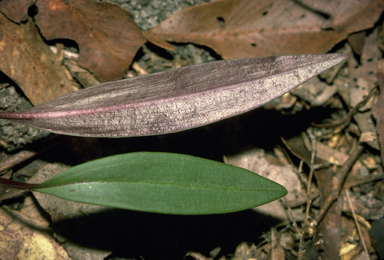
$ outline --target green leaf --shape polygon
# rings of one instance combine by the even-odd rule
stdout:
[[[267,203],[286,195],[287,191],[283,186],[247,170],[218,162],[187,155],[155,152],[139,152],[112,156],[79,165],[61,173],[42,184],[38,185],[34,190],[70,200],[80,202],[134,210],[171,214],[212,214],[233,212],[247,209]]]

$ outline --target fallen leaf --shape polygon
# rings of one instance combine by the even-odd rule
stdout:
[[[311,164],[311,151],[306,147],[308,147],[305,143],[303,139],[303,135],[299,136],[290,137],[286,139],[282,136],[281,138],[283,142],[290,151],[290,152],[301,160],[303,160],[309,167]],[[321,166],[327,165],[326,162],[321,159],[317,157],[315,157],[315,162],[314,160],[315,165],[323,165]]]
[[[64,64],[68,69],[71,74],[82,86],[84,88],[100,84],[100,83],[89,71],[82,68],[77,65],[76,61],[69,59],[65,59]]]
[[[348,65],[350,74],[349,73],[350,79],[349,84],[351,104],[350,102],[349,106],[353,107],[365,98],[371,90],[375,85],[377,81],[377,65],[378,57],[380,57],[380,52],[377,43],[378,33],[378,29],[374,29],[370,34],[365,37],[364,45],[360,62],[353,57],[353,55],[349,55]],[[365,108],[360,110],[366,110]]]
[[[285,196],[285,200],[291,201],[297,199],[297,195],[302,191],[298,177],[290,165],[286,166],[278,166],[270,164],[266,159],[264,150],[260,149],[252,149],[252,150],[234,155],[224,157],[224,162],[228,164],[243,168],[251,171],[264,177],[274,181],[285,187],[289,193]],[[289,223],[290,221],[283,205],[278,201],[274,201],[272,202],[253,209],[253,210],[261,214],[269,216],[283,223]],[[292,214],[297,221],[303,220],[305,217],[301,209],[293,209]]]
[[[377,65],[378,57],[380,57],[380,53],[377,42],[378,36],[378,29],[375,29],[365,37],[364,45],[359,67],[359,62],[351,55],[349,57],[348,63],[350,75],[349,76],[350,106],[355,107],[360,102],[365,99],[377,83]],[[372,118],[372,112],[370,108],[372,102],[366,102],[368,103],[359,109],[360,113],[353,114],[353,118],[356,122],[362,135],[370,135],[374,137],[366,143],[375,149],[379,150],[380,148],[377,139],[373,136],[376,132],[376,128]],[[360,139],[362,142],[364,139]]]
[[[21,23],[22,21],[26,21],[28,17],[28,8],[35,3],[35,0],[3,0],[1,1],[0,2],[0,12],[4,14],[7,18],[16,23]]]
[[[152,135],[176,132],[201,126],[240,114],[256,108],[294,88],[315,75],[346,59],[346,54],[328,54],[326,55],[309,55],[272,57],[219,61],[185,67],[175,70],[107,83],[85,89],[33,108],[26,112],[15,113],[1,112],[0,118],[13,120],[58,133],[71,135],[100,137],[139,136]]]
[[[224,1],[216,1],[191,7],[176,13],[165,20],[152,30],[144,32],[144,36],[153,43],[166,48],[171,46],[165,41],[176,42],[190,42],[210,47],[218,53],[225,59],[277,55],[314,53],[324,53],[336,44],[347,37],[349,33],[371,28],[379,18],[384,8],[384,3],[380,0],[350,1],[336,1],[332,0],[322,1],[296,1],[274,0],[263,1],[245,0],[228,0]]]
[[[0,52],[1,56],[0,63],[0,70],[19,85],[25,94],[34,105],[38,105],[44,103],[61,96],[65,95],[74,91],[69,81],[62,70],[59,62],[46,44],[42,40],[36,28],[33,23],[31,18],[25,23],[18,25],[8,20],[4,15],[0,14],[0,24],[2,39],[0,43]]]
[[[97,78],[102,82],[115,80],[123,78],[129,67],[140,46],[145,43],[145,39],[142,37],[141,32],[128,11],[121,9],[118,5],[109,3],[99,3],[89,0],[39,0],[36,4],[39,10],[36,17],[36,21],[43,35],[47,40],[58,39],[69,39],[74,40],[78,44],[80,53],[78,65],[87,69],[94,73]]]
[[[374,105],[372,109],[372,113],[376,120],[376,126],[377,130],[376,130],[378,137],[380,145],[381,152],[382,164],[384,164],[384,70],[379,70],[377,74],[379,85],[380,92],[378,99],[378,101]],[[382,61],[381,59],[380,63],[384,63],[383,59]]]
[[[327,145],[317,141],[316,146],[316,157],[329,163],[330,164],[332,164],[340,166],[344,165],[348,158],[348,155],[330,147]],[[305,145],[308,151],[311,151],[311,142],[307,135],[302,133],[302,137]]]
[[[317,77],[313,77],[313,78],[303,84],[290,92],[293,95],[298,97],[302,100],[307,102],[313,107],[317,107],[321,106],[327,102],[329,98],[336,94],[338,89],[336,85],[330,86],[328,85]]]
[[[354,52],[360,56],[362,55],[362,53],[364,45],[364,41],[366,33],[365,31],[361,31],[361,32],[354,33],[348,36],[348,41],[350,44]]]
[[[71,259],[59,244],[55,240],[52,236],[49,235],[51,231],[48,226],[50,224],[45,221],[33,218],[3,206],[0,210],[0,258],[5,260],[6,259],[50,259],[67,260]]]

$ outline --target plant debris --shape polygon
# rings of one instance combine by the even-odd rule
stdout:
[[[20,182],[39,183],[63,171],[86,161],[117,154],[147,151],[182,153],[227,163],[250,170],[285,186],[289,192],[286,198],[251,210],[223,215],[195,216],[177,216],[154,214],[81,204],[0,186],[0,225],[0,259],[43,257],[55,259],[239,259],[380,259],[384,258],[382,229],[384,217],[384,120],[384,65],[383,0],[347,1],[290,1],[270,0],[266,1],[234,0],[211,1],[205,0],[132,0],[92,1],[2,0],[0,5],[1,44],[0,109],[5,112],[22,112],[65,95],[106,81],[130,78],[216,60],[261,57],[275,55],[341,53],[348,55],[348,60],[255,110],[221,121],[186,131],[164,135],[113,139],[56,136],[23,124],[0,120],[0,166],[2,178]]]
[[[141,32],[133,20],[130,14],[119,7],[119,6],[108,3],[94,3],[88,0],[65,1],[63,0],[39,0],[36,4],[39,11],[36,17],[36,22],[45,38],[49,40],[62,38],[74,40],[78,44],[80,54],[77,62],[79,66],[87,69],[94,73],[97,78],[102,82],[106,82],[123,78],[136,53],[141,45],[145,43],[145,39],[141,36]]]

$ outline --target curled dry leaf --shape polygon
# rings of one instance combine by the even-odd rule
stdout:
[[[104,82],[123,78],[136,53],[139,48],[145,41],[141,34],[141,31],[135,23],[129,12],[122,9],[117,5],[109,3],[99,3],[89,0],[39,0],[36,5],[39,11],[36,17],[37,23],[44,37],[48,40],[64,38],[74,40],[79,45],[80,55],[78,62],[79,66],[89,69],[100,81]]]
[[[25,94],[34,105],[38,105],[46,102],[74,91],[69,81],[65,75],[58,60],[41,38],[31,19],[24,23],[18,25],[10,21],[2,14],[0,14],[0,29],[2,38],[0,46],[0,52],[1,56],[0,63],[0,70],[19,85]]]
[[[180,69],[107,83],[85,89],[20,113],[0,112],[0,118],[10,119],[61,134],[98,137],[143,136],[176,132],[201,126],[249,111],[285,93],[319,73],[345,60],[346,54],[286,56],[220,61],[184,67]]]
[[[21,23],[22,21],[26,21],[28,17],[28,8],[32,5],[34,4],[35,0],[4,0],[0,1],[0,12],[4,14],[7,18],[16,23]]]
[[[225,59],[236,58],[245,58],[262,56],[313,53],[324,53],[340,41],[347,37],[349,33],[371,28],[379,18],[384,8],[384,3],[380,0],[348,1],[337,1],[333,0],[319,1],[314,0],[300,1],[272,0],[265,1],[243,0],[227,0],[225,1],[216,1],[191,7],[176,13],[151,30],[144,32],[144,36],[153,43],[165,48],[171,47],[166,41],[177,42],[190,42],[207,46],[213,49]]]

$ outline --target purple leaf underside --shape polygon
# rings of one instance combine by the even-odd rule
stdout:
[[[347,54],[313,54],[307,55],[282,56],[219,61],[185,67],[179,69],[97,85],[56,99],[33,108],[25,112],[0,112],[0,118],[9,119],[60,134],[95,137],[115,137],[144,136],[176,132],[201,126],[237,115],[258,107],[296,87],[316,75],[346,59]]]

